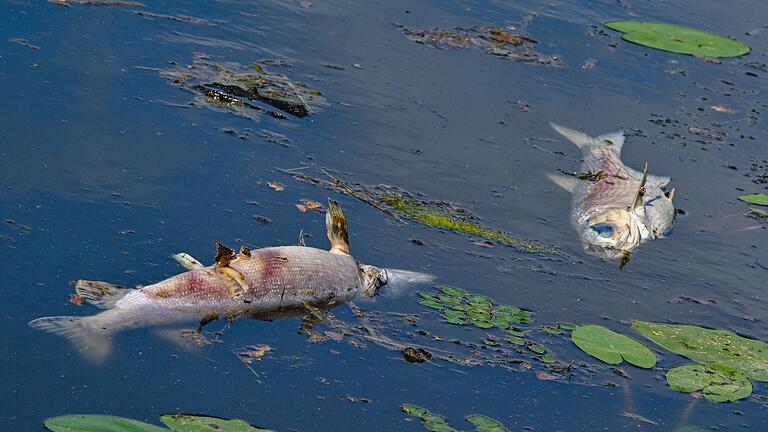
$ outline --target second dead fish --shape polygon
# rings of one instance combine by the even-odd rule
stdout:
[[[583,152],[582,173],[588,173],[578,178],[549,174],[550,179],[573,194],[572,221],[579,233],[586,251],[606,259],[620,259],[622,267],[629,259],[630,253],[644,241],[666,236],[674,225],[676,211],[672,202],[675,190],[665,189],[671,178],[647,174],[647,167],[641,172],[625,165],[621,160],[621,150],[625,140],[623,131],[592,137],[578,131],[552,124],[556,131],[578,146]]]

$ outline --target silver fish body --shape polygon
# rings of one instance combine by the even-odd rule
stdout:
[[[90,302],[107,310],[96,315],[84,317],[44,317],[30,322],[30,326],[67,337],[92,361],[99,362],[107,356],[110,350],[109,338],[115,333],[126,329],[167,324],[192,320],[208,316],[221,317],[245,315],[254,318],[270,318],[281,311],[288,311],[309,305],[320,307],[328,307],[351,300],[359,294],[370,294],[370,284],[365,284],[363,270],[351,256],[309,247],[285,246],[254,250],[247,255],[240,254],[222,267],[217,265],[191,270],[139,289],[126,289],[99,282],[79,281],[77,291]]]
[[[580,180],[563,178],[559,176],[550,176],[556,183],[573,192],[572,222],[580,234],[586,251],[605,258],[627,260],[632,251],[645,241],[665,236],[673,227],[676,213],[672,200],[675,191],[666,191],[670,179],[641,172],[625,165],[621,160],[621,150],[625,140],[624,133],[618,132],[599,136],[594,138],[577,131],[552,124],[553,128],[578,146],[583,151],[583,162],[581,168],[583,176]]]
[[[269,320],[305,312],[307,307],[327,308],[349,301],[359,295],[373,297],[381,286],[390,283],[394,286],[432,280],[430,275],[397,270],[388,270],[358,263],[350,254],[348,229],[346,219],[338,203],[329,198],[326,216],[326,230],[331,246],[329,251],[303,246],[268,247],[252,251],[243,246],[238,253],[217,242],[216,264],[206,267],[185,252],[172,256],[188,271],[139,289],[127,289],[105,282],[79,280],[75,288],[78,295],[91,304],[106,310],[96,315],[84,317],[57,316],[40,318],[29,322],[30,326],[66,337],[92,362],[101,362],[110,353],[110,336],[122,330],[201,318],[200,326],[219,317],[246,317]]]

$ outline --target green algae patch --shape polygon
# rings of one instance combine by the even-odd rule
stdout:
[[[465,212],[450,212],[425,202],[410,198],[402,194],[389,193],[381,196],[381,201],[397,212],[420,223],[437,228],[480,237],[492,241],[510,246],[523,252],[563,256],[562,252],[553,247],[539,244],[534,242],[515,238],[508,234],[485,227],[475,221],[467,219]]]

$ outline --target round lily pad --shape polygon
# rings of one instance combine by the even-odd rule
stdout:
[[[656,358],[652,351],[644,345],[637,341],[621,334],[612,331],[604,327],[595,325],[580,326],[572,332],[571,339],[581,350],[602,361],[609,364],[622,364],[622,359],[636,366],[643,368],[652,368],[656,363]]]
[[[477,414],[473,414],[466,417],[466,421],[473,424],[476,428],[476,432],[507,432],[508,430],[501,423],[494,419],[486,416]]]
[[[762,341],[746,338],[726,330],[709,329],[691,325],[655,323],[639,321],[633,321],[632,326],[637,332],[664,348],[668,350],[686,357],[698,363],[724,365],[739,371],[752,379],[760,381],[768,381],[768,344]]]
[[[629,20],[607,21],[605,27],[624,33],[623,39],[633,43],[665,51],[702,57],[736,57],[744,55],[750,52],[750,47],[736,40],[704,31],[682,26],[663,23]]]
[[[706,398],[714,402],[730,402],[748,397],[752,392],[752,385],[748,378],[735,369],[726,366],[718,365],[704,366],[705,365],[688,365],[672,369],[666,373],[667,382],[671,389],[688,393],[701,390]]]
[[[66,415],[47,419],[44,424],[47,429],[54,432],[169,432],[164,428],[130,419],[120,417],[105,415]]]
[[[766,206],[768,206],[768,195],[764,194],[748,194],[746,195],[742,195],[737,198],[740,200],[752,204]]]

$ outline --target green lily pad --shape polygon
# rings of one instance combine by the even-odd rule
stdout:
[[[525,336],[526,333],[522,331],[515,329],[507,329],[506,332],[510,335],[516,336],[521,338]]]
[[[526,345],[528,349],[538,354],[542,354],[546,352],[546,348],[543,345],[533,342],[528,341]]]
[[[271,432],[271,431],[253,426],[242,420],[236,419],[230,420],[206,416],[202,416],[182,414],[175,414],[171,415],[163,415],[160,420],[169,427],[173,432]]]
[[[548,353],[541,357],[540,356],[540,360],[545,363],[554,363],[556,360],[552,354],[550,353]]]
[[[505,339],[509,342],[515,345],[517,345],[521,346],[525,345],[525,341],[522,337],[511,335]]]
[[[562,330],[556,327],[552,326],[543,326],[542,328],[541,326],[541,331],[550,335],[557,335],[564,334]]]
[[[579,327],[578,326],[574,324],[565,322],[562,322],[558,324],[559,328],[563,330],[570,331],[574,330]]]
[[[740,200],[752,204],[766,206],[768,206],[768,194],[749,194],[747,195],[742,195],[737,198]]]
[[[486,416],[477,414],[473,414],[466,417],[466,421],[467,421],[475,426],[477,432],[507,432],[508,430],[501,423],[494,419]]]
[[[499,305],[497,308],[498,311],[508,313],[512,315],[516,314],[521,311],[521,309],[517,307],[508,305]]]
[[[494,324],[486,320],[479,320],[472,318],[470,321],[473,325],[479,328],[483,329],[487,329],[491,328],[495,326]]]
[[[702,365],[688,365],[676,368],[667,372],[666,379],[669,386],[674,390],[688,393],[701,390],[706,398],[714,402],[731,402],[748,397],[752,392],[752,385],[748,378],[738,371],[730,367],[719,365],[706,366]]]
[[[750,378],[760,381],[768,381],[768,345],[764,342],[739,336],[732,332],[724,330],[715,330],[689,325],[651,323],[639,321],[633,321],[632,326],[640,334],[668,350],[686,357],[696,362],[707,365],[717,364],[727,366],[739,371]]]
[[[445,304],[438,302],[440,301],[425,299],[418,302],[421,304],[430,308],[436,309],[439,310],[443,310],[445,306],[443,305]]]
[[[401,406],[402,411],[407,414],[422,419],[422,425],[428,430],[434,432],[457,432],[456,430],[447,424],[447,420],[442,416],[433,413],[424,408],[411,404],[406,403]]]
[[[652,368],[656,363],[656,358],[649,348],[637,341],[621,334],[612,331],[604,327],[595,325],[580,326],[572,332],[571,339],[581,350],[602,361],[609,364],[622,364],[622,359],[636,366],[643,368]]]
[[[464,312],[451,309],[447,309],[443,311],[444,315],[445,321],[451,324],[460,325],[466,325],[468,317]]]
[[[66,415],[47,419],[44,423],[45,427],[52,432],[168,432],[167,429],[157,426],[130,419],[120,417],[105,415]]]
[[[749,53],[750,47],[736,40],[704,31],[682,26],[653,22],[628,20],[624,21],[612,21],[604,23],[606,27],[624,33],[623,39],[629,42],[665,51],[702,57],[737,57]]]
[[[497,341],[493,339],[484,339],[483,341],[484,345],[489,346],[499,346],[498,341]]]
[[[469,293],[466,291],[457,287],[445,285],[441,287],[441,291],[446,294],[449,295],[456,297],[463,297],[468,295]]]

